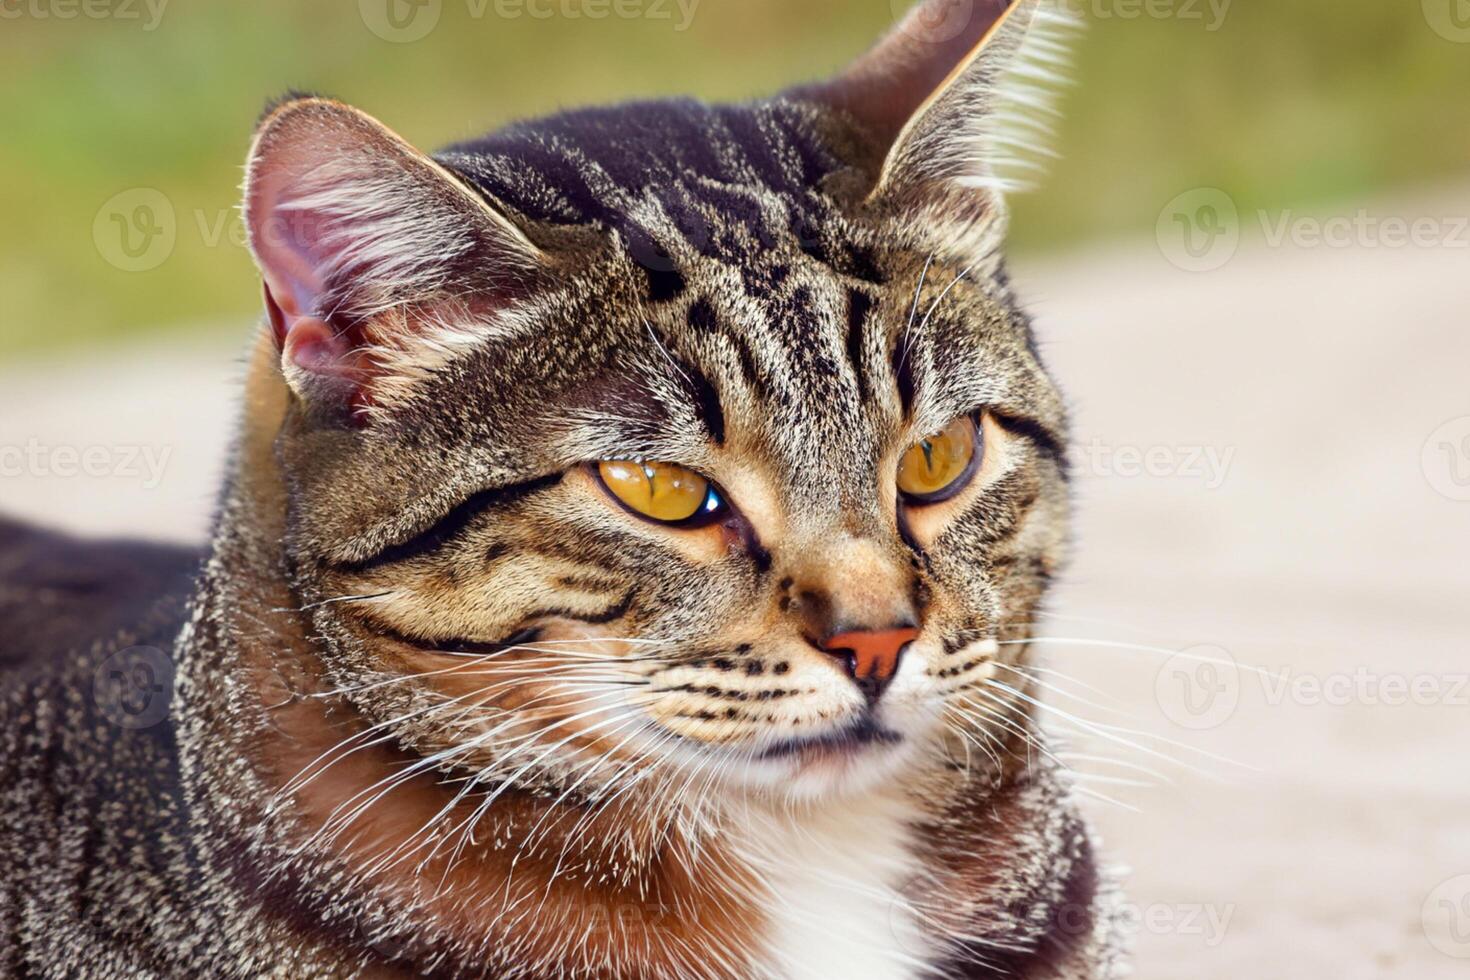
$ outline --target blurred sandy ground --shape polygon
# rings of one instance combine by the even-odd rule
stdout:
[[[1128,897],[1137,913],[1137,971],[1142,978],[1450,978],[1470,975],[1470,766],[1470,560],[1470,484],[1470,248],[1271,247],[1249,233],[1238,255],[1213,272],[1182,272],[1151,242],[1020,264],[1018,280],[1037,317],[1047,356],[1075,405],[1079,499],[1077,556],[1043,628],[1053,703],[1083,720],[1056,719],[1057,729],[1087,727],[1070,748],[1088,789],[1118,802],[1091,801],[1110,856],[1133,868]],[[0,370],[0,447],[102,447],[120,471],[129,446],[169,455],[156,487],[143,466],[96,478],[35,472],[0,477],[0,509],[77,530],[198,540],[205,531],[239,390],[245,327],[232,345],[169,346],[80,360],[29,363]],[[1470,214],[1470,187],[1424,199],[1387,202],[1373,214],[1434,218]]]

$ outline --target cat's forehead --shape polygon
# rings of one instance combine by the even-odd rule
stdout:
[[[878,312],[883,306],[882,290],[838,274],[788,245],[754,255],[693,258],[676,253],[670,264],[650,270],[625,254],[584,271],[555,295],[518,311],[519,329],[492,336],[443,376],[444,390],[427,401],[456,407],[460,416],[472,415],[496,431],[498,441],[557,438],[580,439],[585,454],[688,457],[702,441],[759,443],[760,451],[780,457],[783,445],[825,446],[839,459],[864,454],[876,419],[901,412],[887,356],[893,329]],[[665,277],[679,281],[675,293],[654,297],[649,282],[667,283]]]
[[[746,257],[675,255],[666,270],[680,281],[677,294],[653,298],[645,268],[625,254],[609,257],[543,301],[519,311],[517,330],[495,334],[436,378],[402,420],[406,428],[435,433],[436,444],[496,448],[530,466],[560,467],[584,459],[640,457],[670,460],[703,468],[720,449],[760,460],[792,491],[870,475],[881,455],[910,437],[982,404],[1014,399],[1030,362],[1018,368],[1010,329],[984,329],[1005,314],[977,288],[950,288],[954,270],[928,269],[902,255],[876,255],[893,278],[879,282],[842,273],[788,241]]]
[[[845,174],[854,173],[832,118],[808,105],[780,100],[737,106],[712,106],[686,100],[584,110],[512,126],[479,141],[449,148],[439,158],[500,206],[535,226],[595,228],[622,246],[647,277],[649,295],[655,302],[676,296],[684,288],[680,268],[694,258],[732,263],[757,278],[748,286],[760,289],[769,270],[781,271],[770,252],[795,247],[842,270],[860,275],[872,273],[871,258],[855,247],[828,189]]]
[[[521,330],[491,340],[464,361],[430,402],[453,412],[447,423],[480,445],[544,448],[551,466],[582,458],[636,455],[698,464],[709,445],[742,444],[792,490],[870,474],[879,455],[919,424],[935,426],[983,401],[975,385],[1003,382],[983,362],[1006,363],[1003,349],[1017,343],[1014,331],[970,329],[1008,319],[1004,305],[970,283],[949,293],[964,268],[896,247],[828,192],[846,169],[828,118],[799,103],[775,102],[716,107],[688,101],[587,110],[511,127],[480,141],[451,148],[439,158],[493,201],[532,226],[596,231],[595,257],[577,261],[520,312]]]
[[[718,107],[685,101],[587,110],[512,126],[480,141],[451,148],[439,157],[496,203],[536,227],[594,229],[615,256],[601,256],[596,269],[577,268],[552,288],[558,293],[542,324],[559,338],[562,373],[580,382],[621,360],[655,354],[653,339],[681,348],[705,370],[723,375],[722,347],[733,346],[748,381],[775,370],[774,364],[761,367],[761,348],[777,338],[764,336],[766,326],[783,323],[797,347],[810,351],[812,337],[829,330],[830,313],[846,302],[843,275],[875,276],[873,259],[858,243],[822,187],[827,177],[845,166],[831,150],[822,117],[807,106],[785,102]]]
[[[604,225],[624,231],[648,218],[649,207],[662,207],[692,242],[708,238],[700,217],[692,212],[702,204],[714,204],[731,217],[758,224],[766,202],[755,200],[753,192],[785,198],[784,205],[797,206],[831,174],[845,166],[833,147],[831,120],[807,105],[781,100],[737,106],[711,106],[688,100],[587,109],[510,126],[482,139],[448,148],[438,157],[500,203],[537,222]]]

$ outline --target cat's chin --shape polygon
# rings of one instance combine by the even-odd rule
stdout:
[[[911,741],[901,738],[896,741],[855,745],[816,744],[793,749],[778,756],[757,760],[738,777],[744,788],[776,793],[788,799],[813,800],[861,795],[887,784],[909,769],[915,758],[915,748]]]
[[[900,730],[878,716],[863,715],[843,725],[818,733],[779,739],[756,748],[742,751],[740,763],[728,767],[723,782],[731,792],[806,801],[863,795],[895,782],[914,770],[928,741],[926,733]]]

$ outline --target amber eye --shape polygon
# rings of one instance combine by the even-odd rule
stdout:
[[[693,524],[718,514],[724,507],[723,499],[707,478],[689,469],[668,463],[624,460],[598,462],[597,469],[601,481],[611,495],[636,514],[653,521],[669,524]]]
[[[980,456],[980,432],[971,416],[961,416],[940,431],[921,440],[906,451],[899,464],[897,476],[897,487],[909,503],[933,503],[949,498],[967,485],[975,470]]]

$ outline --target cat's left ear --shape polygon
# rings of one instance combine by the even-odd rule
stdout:
[[[1044,146],[1053,110],[1050,85],[1065,60],[1064,29],[1076,21],[1060,0],[921,0],[884,39],[835,78],[793,90],[790,97],[817,102],[850,117],[878,148],[882,162],[873,162],[874,180],[866,202],[882,211],[928,211],[924,225],[964,247],[977,247],[976,238],[995,238],[1003,228],[1003,193],[1019,185],[1026,169],[1035,169],[1035,155],[1050,155]]]
[[[244,214],[250,245],[264,280],[266,305],[287,383],[302,397],[340,408],[382,403],[389,389],[441,361],[457,340],[473,342],[472,325],[525,288],[543,266],[543,256],[518,228],[454,174],[365,113],[330,99],[298,96],[270,110],[258,128],[246,167]],[[442,328],[447,319],[455,320],[453,331]]]

